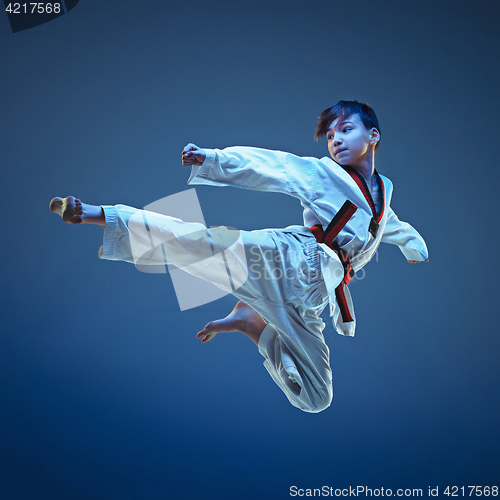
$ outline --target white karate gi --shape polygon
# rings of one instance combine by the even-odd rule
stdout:
[[[205,150],[207,156],[201,167],[193,167],[187,184],[229,186],[288,194],[299,199],[304,209],[304,226],[240,232],[242,244],[232,257],[234,262],[244,265],[241,251],[245,254],[248,267],[248,279],[231,293],[248,304],[268,321],[259,341],[259,351],[265,358],[264,364],[271,376],[293,405],[307,412],[319,412],[330,405],[333,395],[329,351],[322,334],[324,327],[320,314],[329,301],[333,324],[338,333],[354,336],[355,323],[351,298],[346,286],[345,293],[353,321],[344,323],[335,296],[335,289],[343,279],[343,267],[337,255],[325,245],[317,242],[309,227],[319,224],[325,229],[347,199],[357,206],[357,210],[335,239],[342,250],[348,253],[354,271],[358,271],[372,258],[381,242],[398,245],[408,260],[423,261],[428,255],[424,239],[408,224],[400,221],[390,207],[393,183],[381,175],[383,211],[378,214],[379,226],[375,239],[368,230],[373,213],[368,200],[349,173],[330,158],[299,157],[284,152],[245,147],[231,147],[223,150]],[[101,258],[134,262],[128,239],[138,240],[130,220],[147,220],[150,239],[144,238],[144,254],[152,241],[163,246],[169,263],[182,266],[187,264],[182,259],[177,262],[179,245],[193,255],[206,255],[207,249],[215,253],[213,231],[205,230],[201,224],[190,224],[168,217],[123,206],[103,207],[106,218],[104,244],[100,253]],[[215,276],[218,270],[199,267],[194,270],[185,270],[223,287]],[[176,247],[169,250],[173,240]],[[197,238],[190,236],[196,230]]]

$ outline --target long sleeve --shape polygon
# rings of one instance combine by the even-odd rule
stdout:
[[[205,160],[200,167],[193,167],[187,184],[200,184],[218,186],[230,186],[261,191],[276,192],[290,195],[302,201],[307,205],[311,202],[314,193],[313,189],[315,185],[317,158],[300,157],[284,152],[248,147],[230,147],[222,150],[214,149],[215,150],[205,149],[206,155]]]
[[[428,259],[428,252],[426,244],[421,235],[408,223],[400,221],[394,211],[389,207],[387,222],[383,234],[381,242],[398,245],[407,260],[418,261],[422,261]]]

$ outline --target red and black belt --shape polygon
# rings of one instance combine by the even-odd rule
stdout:
[[[354,321],[350,313],[345,295],[344,286],[348,284],[354,275],[354,271],[351,266],[349,257],[347,253],[341,249],[335,239],[342,229],[348,222],[358,208],[355,204],[347,200],[329,224],[326,230],[323,230],[322,226],[316,225],[310,228],[318,243],[324,243],[336,253],[340,260],[344,268],[344,276],[342,280],[335,290],[335,296],[341,312],[344,323]]]

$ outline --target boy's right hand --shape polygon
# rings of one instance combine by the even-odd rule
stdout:
[[[190,143],[184,147],[182,154],[182,166],[201,166],[204,161],[206,157],[205,151],[194,144]]]

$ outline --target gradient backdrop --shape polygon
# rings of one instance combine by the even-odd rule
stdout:
[[[47,24],[13,34],[4,11],[0,16],[1,63],[0,118],[2,245],[0,368],[0,499],[73,499],[273,500],[290,498],[290,488],[352,487],[423,488],[471,485],[492,486],[500,482],[498,277],[499,107],[500,4],[494,0],[457,1],[271,0],[82,1],[70,12]],[[241,334],[222,334],[204,346],[194,336],[208,321],[226,315],[236,302],[231,296],[181,314],[169,275],[142,274],[129,264],[98,260],[103,231],[96,226],[70,227],[47,209],[50,198],[72,194],[92,204],[123,203],[139,207],[186,189],[189,170],[180,165],[180,152],[189,141],[204,147],[250,145],[321,157],[327,154],[326,141],[313,141],[317,114],[340,99],[359,99],[375,107],[383,132],[376,167],[396,184],[392,208],[419,230],[429,244],[430,264],[408,265],[397,247],[381,246],[377,260],[366,266],[366,276],[350,286],[359,323],[354,339],[336,335],[325,313],[336,397],[330,409],[312,416],[293,408],[269,376],[254,345]],[[252,229],[302,224],[300,203],[283,195],[201,186],[197,191],[207,224]]]

